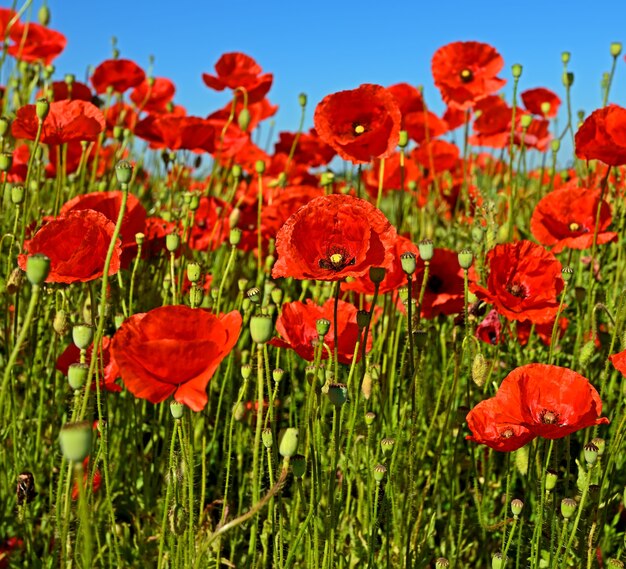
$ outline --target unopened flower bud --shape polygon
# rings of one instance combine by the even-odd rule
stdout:
[[[482,353],[478,352],[474,358],[471,369],[471,374],[473,382],[479,387],[483,387],[489,372],[489,367],[485,358]]]
[[[558,481],[558,476],[556,472],[548,470],[545,476],[545,487],[546,491],[551,492],[556,487],[557,479]]]
[[[287,428],[282,434],[279,445],[279,452],[282,457],[286,458],[290,458],[294,456],[297,451],[299,431],[297,428]]]
[[[566,64],[570,61],[571,53],[566,51],[563,51],[561,55],[561,59],[564,64]]]
[[[300,93],[298,97],[298,101],[300,106],[302,107],[306,107],[307,103],[307,95],[304,93]]]
[[[622,51],[622,43],[620,42],[612,42],[610,45],[610,51],[611,55],[615,58],[619,57]]]
[[[590,340],[584,344],[579,354],[579,363],[582,368],[585,368],[589,362],[596,351],[596,346],[594,341]]]
[[[64,310],[58,310],[55,314],[53,321],[53,328],[56,334],[60,336],[64,336],[68,332],[69,328],[69,323],[68,319],[67,314]]]
[[[398,146],[401,148],[405,148],[408,144],[409,140],[408,133],[406,130],[401,130],[399,133],[399,137]]]
[[[174,253],[178,248],[180,244],[180,236],[176,233],[172,233],[167,235],[166,236],[166,248],[170,253]]]
[[[566,87],[570,87],[573,85],[574,81],[574,74],[571,72],[564,72],[562,76],[562,81],[564,86]]]
[[[520,78],[522,74],[522,69],[523,69],[521,64],[513,64],[511,70],[512,68],[512,76],[516,79]]]
[[[243,132],[247,132],[251,117],[248,108],[243,108],[239,113],[237,121],[239,127]]]
[[[19,205],[24,202],[25,194],[25,190],[24,186],[20,185],[16,185],[11,188],[11,200],[14,205]]]
[[[11,169],[13,161],[13,154],[9,152],[2,152],[0,155],[0,172],[7,172]]]
[[[262,175],[265,171],[266,166],[264,161],[262,160],[257,160],[255,163],[255,170],[257,174]]]
[[[532,115],[528,114],[525,114],[520,117],[520,126],[524,129],[528,129],[530,126],[533,120]]]

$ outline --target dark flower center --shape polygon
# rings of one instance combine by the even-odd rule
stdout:
[[[473,73],[470,69],[466,68],[464,68],[460,73],[460,78],[463,83],[468,83],[472,81],[474,77]]]
[[[351,257],[348,251],[343,247],[335,245],[331,245],[327,250],[326,257],[322,258],[318,261],[319,267],[326,270],[339,271],[348,266],[354,265],[356,260],[355,257]]]
[[[501,432],[500,435],[502,438],[507,439],[508,439],[514,436],[514,432],[511,428],[507,428]]]
[[[444,284],[442,279],[436,275],[431,275],[428,280],[427,287],[429,291],[436,294],[440,292]]]
[[[540,419],[542,423],[550,425],[554,425],[559,423],[559,414],[552,410],[543,410],[540,415]]]
[[[354,123],[353,126],[353,133],[357,136],[359,136],[365,133],[366,129],[363,125],[358,123]]]
[[[528,296],[525,287],[520,282],[514,281],[506,287],[508,292],[512,295],[518,298],[525,298]]]

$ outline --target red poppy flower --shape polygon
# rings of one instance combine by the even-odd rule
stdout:
[[[411,154],[412,158],[418,163],[432,176],[448,171],[452,171],[459,162],[460,156],[459,148],[453,143],[443,140],[434,140],[427,144],[425,143],[416,148]]]
[[[398,143],[401,124],[401,114],[395,97],[381,85],[364,84],[356,89],[338,92],[327,96],[317,105],[314,116],[315,127],[321,139],[334,148],[341,157],[354,163],[367,163],[376,158],[385,158],[393,152]]]
[[[614,367],[619,371],[626,377],[626,350],[609,356],[609,358]]]
[[[274,154],[282,153],[288,156],[295,140],[298,135],[297,142],[292,159],[296,163],[305,165],[312,168],[327,165],[332,159],[336,153],[332,147],[321,140],[316,130],[312,128],[308,133],[304,132],[299,135],[291,132],[280,132],[279,139],[274,148]]]
[[[565,285],[561,276],[561,263],[549,252],[541,246],[528,241],[499,244],[487,254],[486,263],[490,270],[486,288],[472,283],[469,287],[479,298],[494,305],[500,314],[511,320],[529,320],[537,325],[554,319],[559,307],[558,296]]]
[[[54,101],[60,101],[65,99],[80,100],[91,102],[93,98],[91,90],[86,84],[76,81],[75,81],[69,85],[64,81],[54,81],[47,92],[48,94],[43,90],[38,93],[37,98],[48,96],[48,98]]]
[[[204,196],[200,198],[199,206],[195,213],[194,223],[191,229],[189,240],[189,245],[192,249],[204,251],[205,250],[214,250],[218,248],[228,239],[230,232],[229,217],[232,211],[232,206],[228,203],[216,197],[212,197],[208,198]]]
[[[262,215],[261,222],[263,235],[267,240],[275,238],[280,229],[290,216],[297,212],[302,207],[314,199],[324,195],[322,188],[307,186],[287,186],[267,205],[262,208]]]
[[[474,133],[469,139],[469,143],[473,145],[494,148],[504,148],[509,146],[511,134],[512,108],[504,101],[496,95],[485,97],[476,104],[475,110],[480,112],[476,114],[473,126]]]
[[[316,305],[312,300],[307,299],[305,303],[298,301],[290,302],[283,304],[281,312],[276,322],[276,330],[282,338],[273,338],[269,343],[275,346],[293,349],[299,356],[308,361],[313,361],[315,357],[315,349],[319,339],[316,327],[317,320],[326,319],[331,323],[329,331],[324,338],[324,343],[329,347],[330,353],[334,354],[334,299],[329,299],[321,306]],[[359,330],[356,319],[358,310],[352,304],[339,300],[337,318],[339,323],[338,334],[338,361],[344,364],[349,364],[353,361],[356,344],[359,338]],[[321,353],[321,359],[328,359],[328,351],[323,349]],[[371,335],[368,339],[367,352],[371,349],[372,344]],[[356,355],[356,361],[359,361],[361,349]]]
[[[587,160],[599,160],[610,166],[617,166],[626,164],[626,109],[616,105],[610,105],[603,108],[598,109],[585,119],[575,136],[575,149],[577,157]]]
[[[50,65],[55,58],[62,53],[67,43],[66,37],[61,33],[36,23],[31,22],[22,26],[13,26],[10,31],[10,38],[14,43],[8,47],[7,52],[12,56],[22,61],[31,63],[40,62],[46,65]]]
[[[178,228],[176,224],[155,216],[151,216],[146,218],[145,228],[144,232],[145,238],[142,248],[142,258],[149,258],[158,257],[164,251],[166,251],[166,241],[167,235],[174,233]]]
[[[502,68],[505,62],[496,49],[485,43],[471,41],[469,42],[454,42],[440,48],[434,54],[431,66],[435,84],[441,92],[443,99],[448,105],[463,109],[471,107],[480,99],[485,96],[496,92],[505,84],[505,80],[495,77]]]
[[[499,315],[496,309],[491,309],[489,312],[479,324],[476,329],[476,337],[482,341],[489,344],[494,345],[504,342],[505,338],[501,333],[502,327]]]
[[[50,272],[45,282],[50,283],[88,282],[102,276],[107,252],[113,236],[115,225],[101,213],[91,210],[74,211],[51,220],[36,233],[33,238],[24,243],[25,253],[18,256],[19,267],[25,271],[28,256],[38,253],[42,253],[50,258]],[[109,270],[109,275],[116,274],[120,267],[121,242],[117,240]]]
[[[546,119],[541,119],[533,118],[529,126],[522,130],[517,124],[517,130],[514,134],[514,143],[521,147],[522,143],[526,148],[533,148],[538,150],[541,152],[545,152],[548,148],[552,137],[549,131],[549,121]]]
[[[597,210],[601,194],[600,190],[593,190],[575,187],[566,187],[549,192],[538,202],[532,215],[530,227],[532,234],[538,242],[546,246],[552,246],[552,253],[558,253],[566,247],[573,249],[585,249],[591,247],[593,243]],[[602,199],[597,237],[597,244],[603,244],[617,239],[617,233],[606,231],[612,222],[611,209],[606,201]]]
[[[502,452],[512,452],[522,447],[536,437],[528,428],[521,424],[520,412],[516,408],[509,409],[496,397],[481,401],[469,412],[466,418],[468,426],[472,433],[466,439],[488,446],[493,449]]]
[[[208,400],[206,386],[220,364],[237,342],[242,322],[240,312],[234,311],[219,317],[208,311],[179,305],[159,307],[146,313],[133,315],[124,322],[113,337],[111,352],[119,367],[121,378],[127,389],[137,397],[158,403],[173,395],[175,400],[186,405],[197,412],[204,408]]]
[[[386,270],[385,277],[379,285],[379,293],[382,294],[395,290],[407,284],[407,277],[402,267],[401,256],[405,253],[409,252],[418,256],[418,249],[410,240],[398,234],[394,244],[392,265]],[[351,290],[363,294],[372,295],[375,289],[374,284],[369,277],[369,270],[368,273],[346,283],[342,284],[342,290]]]
[[[429,267],[429,274],[423,298],[422,311],[422,316],[426,318],[432,318],[440,314],[448,315],[462,313],[464,306],[464,280],[463,271],[458,262],[458,252],[442,248],[436,248]],[[420,293],[425,266],[422,260],[418,258],[418,268],[413,277],[413,298],[417,299]],[[475,274],[473,268],[469,272],[468,277],[472,283],[475,279]]]
[[[90,79],[94,88],[98,94],[106,93],[109,88],[118,93],[122,93],[129,89],[139,86],[146,78],[145,72],[135,62],[125,59],[110,59],[102,62],[95,69]]]
[[[263,75],[261,68],[252,57],[237,52],[223,54],[215,65],[216,75],[212,75],[205,73],[202,76],[204,83],[210,88],[221,91],[227,88],[233,89],[242,88],[246,90],[248,103],[252,103],[263,99],[272,86],[273,75],[269,73]]]
[[[0,37],[5,38],[8,31],[10,31],[9,25],[15,17],[15,21],[11,26],[11,28],[23,29],[23,25],[17,17],[17,11],[7,8],[0,8]]]
[[[76,141],[95,141],[106,126],[103,113],[92,103],[80,100],[63,100],[50,103],[49,113],[43,124],[40,142],[50,145],[58,145]],[[35,140],[39,122],[34,104],[18,108],[16,119],[12,123],[11,130],[14,137],[30,140]]]
[[[610,423],[607,418],[601,417],[602,403],[599,394],[586,378],[572,370],[558,366],[534,363],[515,368],[502,382],[495,397],[499,402],[501,407],[513,413],[519,413],[523,424],[535,435],[550,439],[562,438],[581,429],[591,426]]]
[[[335,281],[350,276],[356,277],[366,273],[370,266],[389,267],[392,261],[396,231],[381,211],[365,200],[346,195],[334,194],[313,199],[289,218],[278,232],[276,243],[277,260],[272,271],[273,278],[286,277]]]
[[[131,101],[135,104],[139,111],[144,111],[152,113],[168,112],[168,106],[173,100],[176,90],[174,83],[169,78],[159,77],[145,78],[130,94]]]
[[[129,193],[127,197],[126,210],[122,220],[120,236],[122,247],[122,268],[127,268],[134,257],[137,249],[135,235],[145,231],[146,210],[136,197]],[[74,211],[94,210],[102,214],[114,224],[117,223],[122,197],[122,191],[105,191],[79,195],[64,204],[61,209],[61,214],[67,214]]]
[[[561,101],[559,97],[555,93],[548,89],[539,87],[541,88],[530,89],[521,93],[521,98],[525,108],[533,114],[546,118],[553,118],[557,116]],[[548,110],[545,113],[542,107],[546,102],[549,106]]]
[[[139,119],[137,113],[133,107],[121,101],[120,101],[107,107],[105,116],[107,132],[108,136],[112,136],[113,130],[116,126],[129,129],[134,132]]]
[[[104,371],[104,375],[100,386],[111,392],[121,392],[121,386],[116,382],[119,377],[119,371],[115,360],[111,358],[110,349],[111,339],[105,335],[102,340],[102,364]],[[72,341],[56,360],[55,369],[67,376],[70,365],[80,362],[80,350]],[[86,363],[89,364],[93,353],[93,344],[87,349],[86,358]]]

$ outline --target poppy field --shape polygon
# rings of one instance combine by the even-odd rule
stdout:
[[[313,101],[295,91],[303,118],[293,131],[277,132],[265,146],[257,134],[280,110],[270,101],[274,76],[250,55],[230,51],[209,64],[202,78],[206,90],[228,92],[231,102],[206,116],[191,116],[176,98],[176,86],[118,51],[94,65],[84,83],[71,73],[59,78],[54,63],[68,43],[44,6],[30,22],[21,11],[0,7],[0,189],[0,567],[50,568],[441,569],[620,569],[626,558],[626,252],[626,109],[611,102],[611,84],[626,71],[621,43],[607,45],[608,72],[595,108],[585,114],[571,109],[575,72],[568,52],[562,52],[562,76],[552,85],[527,85],[521,64],[505,61],[496,47],[479,41],[455,41],[431,53],[432,80],[446,111],[437,114],[421,89],[407,83],[357,85]]]

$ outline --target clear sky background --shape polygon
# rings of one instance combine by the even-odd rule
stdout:
[[[311,126],[314,107],[326,94],[368,82],[388,85],[402,81],[424,86],[428,103],[435,112],[444,109],[430,72],[431,57],[438,47],[456,40],[476,40],[492,44],[503,56],[506,64],[500,76],[509,80],[505,92],[510,93],[512,63],[522,63],[521,90],[541,86],[555,90],[563,99],[561,51],[571,51],[570,70],[575,73],[572,107],[590,112],[601,105],[600,80],[603,72],[611,69],[610,42],[626,40],[626,0],[583,1],[529,0],[520,3],[503,0],[478,0],[474,3],[457,0],[408,0],[401,2],[362,0],[281,1],[173,0],[47,0],[52,13],[51,27],[64,33],[69,41],[64,53],[56,61],[58,78],[71,71],[84,81],[86,69],[111,56],[111,37],[115,34],[122,57],[133,59],[146,70],[150,54],[155,57],[154,74],[171,78],[177,86],[176,102],[186,107],[189,114],[204,116],[225,104],[229,94],[210,91],[201,80],[202,72],[211,72],[222,52],[241,51],[254,57],[266,72],[274,73],[274,83],[268,98],[280,107],[276,120],[276,130],[296,130],[299,118],[298,93],[305,92],[309,99],[306,126]],[[626,64],[621,55],[610,100],[626,107]],[[43,0],[33,0],[33,18]]]

